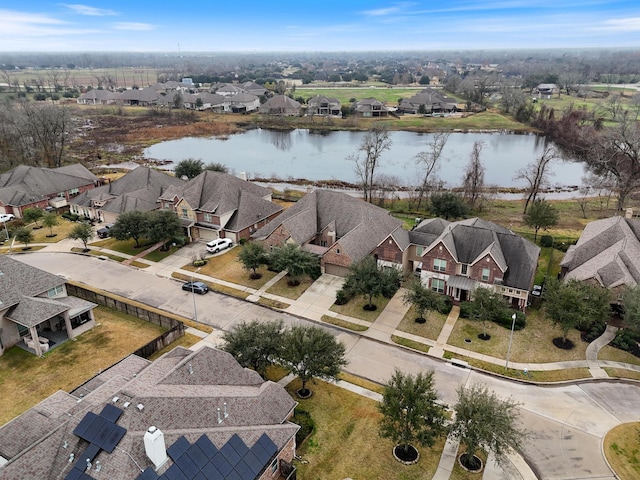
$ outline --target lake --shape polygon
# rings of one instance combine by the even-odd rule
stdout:
[[[254,129],[246,132],[224,137],[199,138],[191,137],[158,143],[144,150],[145,158],[158,160],[178,162],[187,158],[201,159],[206,163],[221,163],[229,168],[230,173],[246,172],[249,178],[270,177],[285,181],[293,179],[358,181],[352,163],[345,158],[356,152],[366,132],[337,131],[319,132],[302,129],[290,131],[278,131],[263,129]],[[485,144],[480,157],[485,169],[485,186],[525,187],[523,180],[514,180],[517,170],[539,157],[544,149],[545,139],[541,136],[504,133],[451,133],[443,153],[438,176],[449,188],[459,186],[475,141],[481,141]],[[422,151],[427,151],[431,134],[396,131],[390,133],[392,143],[391,148],[382,154],[378,173],[394,175],[407,185],[415,185],[422,176],[415,160],[416,155]],[[584,172],[583,164],[556,160],[552,167],[551,183],[555,186],[580,185]]]

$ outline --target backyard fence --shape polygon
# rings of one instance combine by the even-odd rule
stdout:
[[[185,330],[184,323],[174,316],[170,314],[146,305],[126,299],[110,293],[84,286],[71,282],[67,282],[67,291],[69,295],[75,296],[100,305],[131,315],[151,323],[158,325],[168,330],[145,345],[132,353],[144,358],[148,358],[154,353],[162,349],[184,335]]]

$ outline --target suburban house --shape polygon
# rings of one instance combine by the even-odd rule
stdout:
[[[570,246],[560,263],[561,269],[561,275],[565,280],[574,279],[595,284],[610,289],[613,295],[612,300],[615,300],[625,287],[635,287],[640,281],[640,220],[616,216],[588,223],[576,245]]]
[[[357,262],[369,255],[386,239],[395,232],[401,235],[402,222],[390,215],[386,210],[344,193],[317,189],[306,195],[293,206],[284,211],[274,220],[253,234],[253,238],[262,241],[265,245],[274,246],[292,242],[299,245],[304,249],[319,255],[321,259],[322,272],[342,276],[346,276],[352,263]],[[387,259],[382,255],[381,261]]]
[[[259,97],[267,94],[268,90],[262,86],[252,81],[248,81],[242,84],[242,88],[248,93]]]
[[[99,89],[93,89],[80,95],[76,100],[78,104],[89,105],[109,105],[122,103],[122,96],[119,92],[115,92]]]
[[[383,103],[378,100],[374,98],[366,98],[354,103],[353,110],[356,116],[368,118],[369,117],[385,117],[389,115],[390,110]]]
[[[186,230],[186,234],[192,241],[200,239],[208,241],[220,238],[228,238],[237,243],[243,238],[247,239],[253,233],[275,217],[283,208],[271,202],[272,191],[268,189],[225,173],[206,170],[183,185],[169,187],[158,197],[163,209],[170,209],[176,212]]]
[[[300,115],[301,109],[301,104],[295,100],[285,95],[275,95],[267,100],[266,102],[259,107],[259,113],[264,114],[286,116],[293,116]]]
[[[78,298],[67,295],[65,279],[23,263],[7,255],[0,255],[0,356],[8,348],[18,344],[27,350],[39,356],[46,352],[53,343],[71,339],[95,326],[93,310],[97,305]],[[2,474],[0,469],[0,479]]]
[[[405,268],[420,276],[422,283],[433,290],[451,297],[454,302],[461,302],[471,300],[473,291],[479,287],[489,288],[501,293],[507,298],[511,307],[524,311],[527,305],[530,291],[533,284],[540,248],[531,242],[517,235],[510,230],[491,222],[476,217],[456,222],[450,222],[440,219],[429,219],[422,222],[409,234],[411,245],[405,256]]]
[[[424,114],[443,113],[447,113],[456,111],[457,105],[454,99],[452,99],[433,89],[424,89],[417,94],[406,99],[402,99],[398,108],[399,112],[411,114],[424,113]]]
[[[341,116],[342,114],[341,105],[338,99],[334,98],[330,98],[321,95],[317,95],[307,100],[307,115],[336,116]]]
[[[10,213],[22,218],[22,211],[26,208],[36,207],[43,209],[49,207],[59,208],[66,207],[73,197],[92,189],[99,184],[99,179],[80,163],[53,169],[21,165],[5,173],[0,175],[0,213]]]
[[[241,367],[230,354],[208,347],[193,351],[178,347],[152,362],[134,355],[130,355],[71,392],[58,391],[0,428],[0,479],[23,480],[81,480],[236,479],[275,480],[281,478],[295,478],[295,468],[291,464],[296,452],[295,435],[300,427],[290,422],[296,403],[281,385],[262,379],[256,372]]]
[[[85,192],[70,200],[70,212],[77,214],[93,220],[111,223],[115,222],[121,213],[133,211],[149,211],[159,209],[161,205],[159,198],[170,186],[181,186],[186,183],[185,181],[157,170],[141,166],[132,170],[122,177],[112,182]]]
[[[151,106],[157,104],[161,95],[156,92],[153,88],[148,87],[143,89],[133,89],[122,92],[122,100],[124,105],[139,106]]]
[[[560,95],[560,87],[556,84],[551,83],[549,84],[540,84],[533,88],[533,93],[538,95],[540,97],[549,97],[553,95]]]

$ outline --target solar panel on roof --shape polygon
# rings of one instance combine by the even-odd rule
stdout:
[[[189,441],[183,436],[180,436],[167,450],[168,454],[174,462],[181,456],[189,449],[190,445]]]
[[[165,472],[163,476],[164,476],[169,480],[190,480],[183,473],[178,466],[179,465],[174,464]]]
[[[235,471],[231,471],[227,476],[225,480],[243,480],[242,477],[238,475]],[[253,478],[249,479],[252,480],[253,480]]]
[[[235,451],[232,445],[228,442],[220,449],[220,453],[222,453],[231,466],[235,466],[239,462],[241,458],[239,454]]]
[[[233,468],[227,461],[224,455],[219,451],[213,458],[212,462],[215,466],[217,470],[221,473],[223,477],[226,477]]]
[[[208,459],[204,452],[200,448],[197,444],[192,444],[190,448],[186,452],[187,454],[200,470],[204,467],[208,461]]]
[[[202,471],[205,475],[208,480],[224,480],[223,476],[211,462],[209,462],[203,467]]]
[[[258,439],[256,443],[263,447],[270,457],[275,454],[278,450],[278,448],[268,435],[264,434]]]
[[[102,411],[100,412],[100,416],[104,418],[113,423],[116,423],[119,418],[122,414],[123,410],[111,404],[105,404]]]
[[[74,468],[65,476],[65,480],[79,480],[82,475],[84,472]]]
[[[255,476],[252,471],[243,459],[233,468],[239,474],[242,479],[249,479],[254,480]]]
[[[271,457],[264,449],[260,444],[256,443],[251,447],[251,451],[262,464],[265,464],[270,458]]]
[[[250,450],[244,457],[243,459],[247,464],[256,477],[261,470],[264,466],[264,463],[260,462]]]
[[[112,453],[116,446],[124,436],[127,430],[125,428],[118,425],[114,425],[115,428],[113,428],[110,434],[102,444],[100,445],[102,449],[108,452],[108,453]]]
[[[217,447],[215,446],[207,436],[203,434],[195,443],[202,451],[208,459],[214,458],[213,457],[218,451]]]
[[[136,480],[158,480],[159,478],[158,476],[152,467],[149,467],[143,471],[137,478]]]
[[[247,446],[237,434],[235,434],[229,439],[230,440],[226,443],[231,445],[238,454],[242,457],[244,456],[249,449]]]
[[[85,434],[85,440],[89,441],[90,443],[94,443],[95,438],[96,439],[100,432],[108,422],[105,418],[99,416],[94,414],[93,416],[94,418],[87,430]]]
[[[200,472],[192,479],[195,480],[208,480],[206,476],[205,476]]]
[[[85,440],[85,435],[94,419],[96,415],[92,412],[87,412],[87,413],[75,428],[73,431],[73,434]]]
[[[189,456],[188,454],[183,454],[176,462],[176,463],[185,476],[190,479],[196,475],[200,470]]]

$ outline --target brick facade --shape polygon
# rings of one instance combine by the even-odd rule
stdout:
[[[352,259],[344,251],[341,247],[339,242],[337,242],[332,246],[331,246],[327,252],[323,255],[321,264],[324,269],[326,264],[331,264],[340,266],[345,267],[350,267],[352,263]]]
[[[390,236],[379,245],[372,251],[372,255],[379,260],[384,261],[395,263],[401,265],[403,264],[403,252],[395,241]]]

